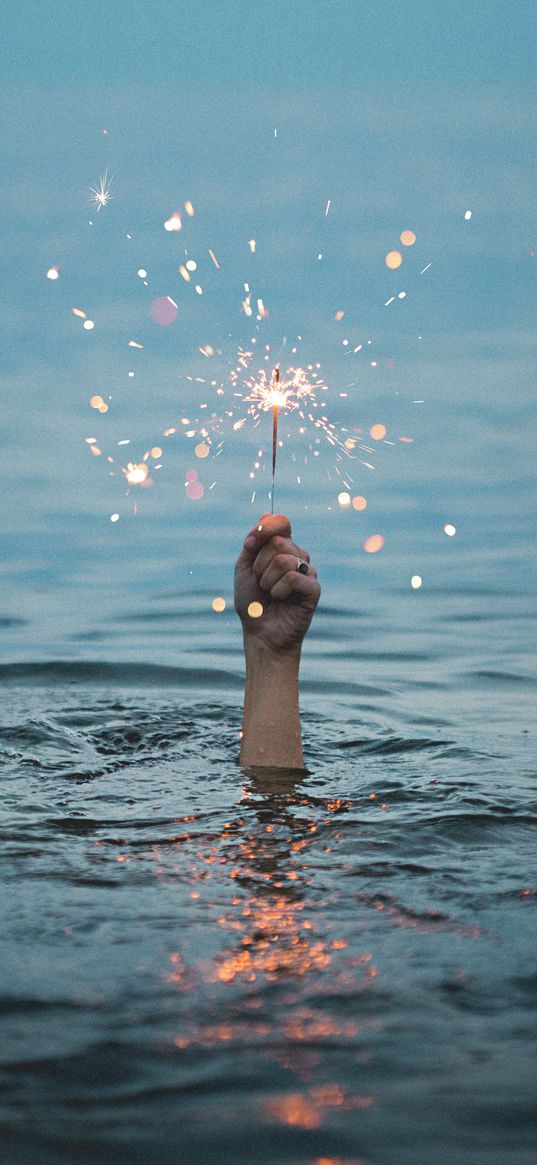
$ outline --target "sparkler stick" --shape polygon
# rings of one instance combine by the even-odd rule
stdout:
[[[272,480],[271,503],[271,514],[274,514],[275,467],[276,467],[277,446],[278,424],[279,401],[276,395],[279,391],[279,367],[276,367],[274,375],[274,389],[273,412],[273,432],[272,455]]]

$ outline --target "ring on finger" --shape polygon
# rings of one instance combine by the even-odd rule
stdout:
[[[296,570],[303,575],[307,575],[309,571],[309,567],[307,563],[299,558],[297,558],[297,565]]]

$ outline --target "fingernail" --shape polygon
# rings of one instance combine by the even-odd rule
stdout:
[[[253,549],[256,545],[257,540],[255,534],[251,534],[246,537],[244,543],[244,547],[249,550]]]

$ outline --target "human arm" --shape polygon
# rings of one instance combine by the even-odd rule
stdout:
[[[302,641],[308,629],[320,596],[317,574],[307,552],[298,547],[292,538],[290,522],[286,516],[265,514],[246,537],[235,568],[235,607],[243,625],[246,677],[242,742],[239,762],[244,765],[290,768],[303,768],[299,704],[299,671]],[[250,613],[256,603],[263,609],[260,616]],[[297,569],[301,562],[303,573]]]

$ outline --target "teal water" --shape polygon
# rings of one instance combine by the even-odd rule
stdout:
[[[345,87],[298,92],[256,81],[254,101],[237,88],[148,88],[124,69],[131,60],[121,36],[120,69],[102,86],[65,75],[67,56],[61,53],[62,88],[31,85],[6,94],[10,165],[2,190],[5,279],[0,592],[0,745],[3,787],[0,958],[1,1136],[9,1162],[255,1165],[530,1165],[535,1146],[535,718],[534,213],[533,102],[519,86],[497,88],[508,58],[482,68],[495,87],[435,83],[438,59],[417,49],[399,65],[413,85],[347,78]],[[302,681],[305,775],[240,772],[238,759],[243,673],[240,628],[231,610],[233,563],[245,533],[268,503],[270,426],[232,428],[244,416],[228,385],[238,345],[270,344],[269,362],[290,358],[299,334],[301,362],[322,363],[330,422],[360,437],[352,461],[299,431],[295,417],[282,424],[276,499],[318,567],[324,594],[304,651]],[[223,453],[196,461],[189,427],[205,405],[222,419]],[[152,488],[126,490],[122,467],[157,445],[164,451]],[[114,200],[97,217],[86,196],[108,164]],[[383,257],[409,227],[418,236],[399,271],[388,272]],[[164,294],[176,298],[179,319],[167,329],[153,323],[150,304]],[[339,507],[339,471],[351,474],[350,494],[367,497],[366,511]],[[245,281],[271,312],[261,322],[241,312]],[[161,225],[188,198],[196,214],[175,237]],[[186,473],[195,466],[206,492],[198,502],[185,496]],[[195,258],[202,297],[177,272],[187,256]],[[378,532],[386,539],[381,553],[365,554],[364,539]],[[102,416],[88,405],[97,392],[110,404]],[[425,20],[422,12],[405,30],[407,46]],[[71,308],[85,311],[96,327],[85,331]],[[255,483],[249,476],[260,445],[265,453]],[[376,422],[387,426],[385,441],[369,437]]]

